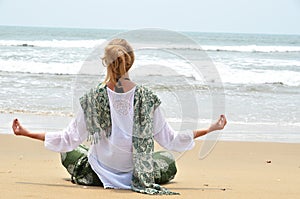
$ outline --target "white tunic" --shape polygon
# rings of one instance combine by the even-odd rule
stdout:
[[[133,107],[135,87],[126,93],[116,93],[107,87],[108,97],[109,97],[112,125],[112,135],[108,138],[104,137],[95,144],[91,145],[88,156],[89,163],[102,182],[105,188],[127,189],[131,189],[131,183],[133,167],[132,154],[132,139],[133,117],[134,112]],[[44,145],[47,149],[58,152],[66,152],[74,149],[87,139],[88,134],[85,121],[83,110],[80,108],[76,118],[72,120],[67,128],[61,132],[56,132],[46,133]],[[154,112],[154,140],[166,149],[180,152],[192,149],[194,145],[194,137],[193,132],[179,133],[174,131],[165,120],[161,112],[159,106]]]

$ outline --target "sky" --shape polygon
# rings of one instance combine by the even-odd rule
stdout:
[[[160,28],[179,31],[218,32],[243,33],[291,34],[300,34],[300,0],[126,0],[39,0],[0,0],[0,25],[19,26],[67,27],[86,28],[109,29],[118,29],[127,30],[143,28]]]

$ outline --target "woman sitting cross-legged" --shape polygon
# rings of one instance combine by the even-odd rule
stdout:
[[[105,188],[130,189],[137,192],[151,194],[177,194],[159,185],[169,182],[173,178],[177,171],[174,158],[169,152],[165,151],[154,152],[154,140],[160,145],[166,149],[180,152],[193,149],[194,139],[213,131],[223,129],[226,124],[226,119],[224,115],[220,116],[219,120],[205,129],[182,133],[174,132],[162,115],[160,108],[160,99],[150,89],[136,84],[130,80],[128,72],[135,60],[133,49],[125,39],[114,39],[106,46],[103,61],[107,68],[106,80],[80,98],[81,107],[77,115],[63,132],[41,133],[34,133],[24,128],[16,118],[13,122],[12,128],[15,134],[44,141],[45,148],[61,153],[62,163],[71,175],[72,181],[77,184],[101,186]],[[92,141],[89,149],[81,144],[88,139]]]

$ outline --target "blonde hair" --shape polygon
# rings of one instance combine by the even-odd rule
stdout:
[[[113,40],[109,42],[107,46],[105,48],[104,56],[102,59],[103,65],[107,67],[107,73],[106,77],[104,81],[105,84],[109,82],[113,83],[114,85],[117,83],[118,79],[122,77],[129,70],[133,64],[134,60],[135,59],[133,50],[129,43],[124,39],[113,39]]]

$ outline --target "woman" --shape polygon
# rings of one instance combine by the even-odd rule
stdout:
[[[226,119],[224,115],[220,116],[219,120],[208,128],[186,133],[175,133],[165,120],[160,110],[160,100],[152,91],[142,86],[137,85],[130,80],[128,73],[135,59],[133,49],[125,39],[114,39],[106,45],[103,63],[107,68],[107,75],[104,82],[80,98],[81,107],[78,114],[64,131],[52,133],[33,133],[23,128],[19,121],[15,119],[12,126],[14,133],[20,135],[44,141],[46,148],[61,153],[62,162],[72,177],[73,183],[88,185],[99,185],[105,188],[128,189],[142,193],[153,194],[177,194],[166,189],[158,184],[168,183],[176,174],[175,160],[169,152],[154,152],[154,140],[168,150],[183,151],[192,149],[194,145],[194,139],[213,131],[223,129],[226,124]],[[89,149],[80,144],[87,139],[93,143]]]

